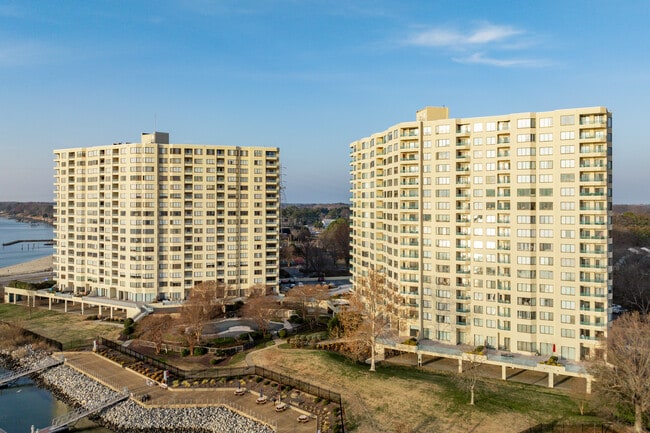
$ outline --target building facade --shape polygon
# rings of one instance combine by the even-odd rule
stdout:
[[[141,143],[117,143],[112,145],[55,150],[54,154],[55,170],[55,239],[54,272],[59,289],[77,294],[86,294],[122,300],[147,302],[159,299],[182,300],[197,283],[211,281],[226,284],[230,296],[246,296],[250,287],[263,285],[277,287],[279,256],[280,168],[278,147],[245,147],[185,144],[170,144],[168,133],[142,134]]]
[[[604,107],[596,107],[512,114],[464,119],[449,119],[447,108],[428,107],[417,112],[415,121],[400,123],[351,143],[351,212],[352,272],[354,284],[371,270],[382,273],[399,298],[399,334],[454,345],[482,346],[515,353],[547,355],[577,361],[599,355],[600,339],[606,336],[611,312],[612,288],[611,185],[612,157],[611,113]]]

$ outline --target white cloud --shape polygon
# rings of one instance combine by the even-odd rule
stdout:
[[[481,45],[502,41],[516,35],[522,34],[523,31],[515,29],[509,26],[501,26],[490,24],[482,24],[481,26],[468,32],[462,32],[451,29],[436,28],[423,31],[413,36],[409,42],[414,45],[437,47],[444,47],[461,48],[466,46]]]
[[[534,43],[534,38],[526,37],[526,31],[507,25],[499,25],[483,22],[463,30],[446,27],[429,28],[414,35],[406,42],[411,45],[450,51],[457,54],[451,60],[458,63],[493,66],[498,67],[540,67],[547,66],[551,63],[543,59],[517,58],[514,53],[529,50]],[[498,54],[508,52],[507,56]]]
[[[452,58],[452,60],[459,63],[472,64],[480,64],[501,67],[539,67],[548,65],[547,61],[536,59],[498,59],[484,56],[482,53],[474,53],[466,57],[460,58]]]

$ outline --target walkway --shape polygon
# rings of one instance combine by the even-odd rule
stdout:
[[[157,386],[149,379],[129,369],[123,368],[117,364],[101,356],[91,352],[64,352],[66,365],[81,372],[116,391],[121,392],[127,387],[133,401],[145,407],[189,407],[225,405],[243,415],[277,427],[278,433],[316,433],[317,425],[316,420],[312,419],[306,423],[298,423],[296,418],[306,412],[293,407],[281,413],[276,412],[274,406],[271,402],[261,405],[255,404],[258,394],[250,391],[239,397],[234,394],[235,388],[167,389]],[[145,393],[150,397],[145,403],[141,402],[141,398]]]
[[[52,357],[49,357],[36,364],[30,367],[22,368],[14,371],[10,371],[0,376],[0,386],[16,380],[21,377],[61,364],[64,361],[60,359],[56,359]]]

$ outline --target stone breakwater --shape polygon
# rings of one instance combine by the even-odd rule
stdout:
[[[139,433],[153,431],[204,433],[202,432],[221,433],[272,433],[273,429],[221,406],[194,408],[145,408],[130,400],[126,400],[102,411],[98,417],[101,423],[112,430],[123,433]],[[115,391],[66,366],[62,365],[49,369],[41,374],[41,380],[50,388],[56,389],[57,395],[62,395],[70,403],[82,406],[111,399],[118,395]]]
[[[200,433],[273,433],[272,429],[267,426],[221,406],[188,408],[145,408],[130,400],[126,400],[104,410],[92,418],[110,429],[119,433],[165,432]],[[58,398],[75,407],[82,407],[115,398],[118,393],[83,374],[64,365],[60,365],[39,373],[38,382],[52,391]],[[45,355],[28,347],[10,353],[4,352],[6,362],[10,356],[15,362],[10,367],[27,366],[37,362]]]

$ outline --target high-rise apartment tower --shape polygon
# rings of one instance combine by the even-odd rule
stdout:
[[[400,123],[351,143],[352,275],[355,284],[371,270],[381,273],[398,296],[400,334],[434,342],[480,346],[523,354],[556,355],[564,359],[578,361],[598,355],[600,337],[606,337],[612,296],[611,209],[612,136],[611,115],[605,107],[593,107],[450,120],[447,108],[427,107],[417,112],[415,121]]]
[[[280,176],[279,149],[274,147],[247,147],[183,144],[170,144],[168,133],[142,134],[141,143],[116,143],[112,145],[55,150],[55,240],[54,273],[60,289],[73,292],[131,301],[151,301],[162,298],[181,301],[197,283],[211,281],[226,284],[232,296],[246,296],[252,286],[277,286],[278,277]]]

